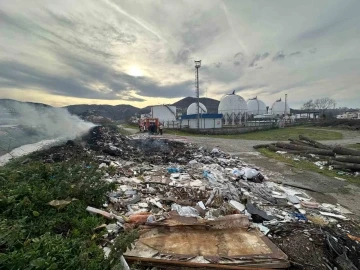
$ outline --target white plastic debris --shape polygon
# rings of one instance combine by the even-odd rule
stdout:
[[[199,212],[194,208],[189,206],[181,206],[175,203],[171,205],[171,210],[173,210],[177,211],[180,216],[194,217],[198,217],[199,216]]]
[[[267,235],[270,231],[271,230],[267,227],[259,223],[254,223],[253,222],[252,227],[256,227],[257,228],[265,235]]]
[[[190,160],[188,164],[191,165],[199,163],[195,160]]]
[[[212,154],[217,153],[219,153],[220,152],[218,148],[213,148],[211,152]]]
[[[332,213],[324,212],[320,211],[319,213],[324,216],[334,217],[335,218],[343,220],[348,220],[348,218],[344,217],[346,216],[334,214]]]
[[[242,204],[234,200],[230,200],[229,203],[229,204],[239,211],[242,212],[245,210],[245,205]]]
[[[242,171],[244,171],[244,175],[247,179],[251,179],[255,177],[259,174],[259,171],[255,169],[250,168],[246,168]]]

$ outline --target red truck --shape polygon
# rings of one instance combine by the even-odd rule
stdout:
[[[144,118],[139,120],[139,126],[140,132],[144,132],[148,131],[148,129],[151,123],[155,123],[156,127],[159,127],[159,119],[157,118]]]

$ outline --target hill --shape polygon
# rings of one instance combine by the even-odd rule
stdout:
[[[100,116],[108,118],[114,120],[124,120],[129,118],[135,114],[139,112],[140,109],[133,106],[129,105],[122,104],[113,106],[111,105],[92,105],[82,104],[80,105],[71,105],[66,107],[71,114],[75,114],[83,117],[92,116],[90,115],[96,116]]]

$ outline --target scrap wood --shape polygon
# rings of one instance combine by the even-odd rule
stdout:
[[[303,141],[298,140],[289,138],[288,141],[289,139],[290,143],[302,146],[310,147],[314,147],[312,145],[307,143]]]
[[[288,149],[293,150],[309,150],[313,149],[313,147],[307,146],[303,146],[291,144],[286,143],[282,142],[277,142],[275,145],[280,148]]]
[[[336,155],[334,159],[337,161],[342,162],[349,163],[353,163],[360,164],[360,156],[354,156],[348,155],[346,156]]]
[[[360,156],[360,152],[359,150],[351,149],[346,148],[338,145],[339,146],[334,147],[333,152],[340,155],[345,155],[356,156]]]
[[[211,268],[226,269],[244,269],[241,267],[254,267],[254,269],[285,268],[289,266],[287,255],[278,248],[265,236],[256,230],[249,231],[237,228],[231,229],[207,230],[200,230],[187,227],[182,228],[155,228],[141,235],[139,239],[135,244],[133,249],[129,250],[125,253],[125,258],[129,261],[140,261],[146,264],[150,262],[155,266],[159,266],[168,263],[179,266]],[[175,259],[169,258],[164,259],[160,254],[170,254],[182,257],[196,256],[196,258],[187,262],[183,262]],[[211,258],[210,262],[203,258]]]
[[[334,160],[329,160],[329,164],[334,165],[336,165],[336,168],[349,169],[349,170],[360,171],[360,164],[350,163],[341,162]]]
[[[355,241],[360,242],[360,237],[354,236],[350,234],[347,234],[347,235],[350,239]]]
[[[114,215],[108,212],[98,209],[97,209],[89,206],[85,209],[89,212],[93,214],[99,214],[103,216],[108,219],[113,219],[114,217]]]
[[[136,263],[140,263],[146,265],[164,267],[167,269],[179,269],[179,267],[198,268],[202,268],[206,267],[206,269],[231,269],[236,270],[245,269],[249,270],[249,266],[233,265],[220,264],[208,263],[207,264],[194,262],[185,261],[168,260],[164,260],[149,258],[145,258],[129,256],[124,256],[128,262]],[[250,270],[270,270],[275,268],[274,264],[274,268],[270,267],[252,266]],[[288,268],[286,267],[280,267],[283,268]]]
[[[309,153],[319,155],[330,156],[334,156],[334,153],[330,150],[323,149],[319,149],[311,147],[304,146],[293,144],[289,144],[281,142],[277,142],[276,145],[276,146],[280,148],[293,150],[300,151],[303,153]]]
[[[327,145],[322,144],[305,136],[301,135],[299,135],[299,139],[307,142],[314,146],[314,147],[323,149],[332,150],[332,147]]]
[[[268,148],[270,144],[260,144],[258,145],[254,145],[253,148],[256,149],[264,148]]]

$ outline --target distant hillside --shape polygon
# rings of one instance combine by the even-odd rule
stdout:
[[[116,106],[108,105],[92,105],[83,104],[79,105],[71,105],[66,107],[70,113],[78,115],[82,117],[86,117],[92,115],[105,117],[114,120],[125,120],[129,118],[135,114],[139,112],[140,109],[130,105],[114,105]]]
[[[64,107],[72,114],[78,115],[83,118],[86,118],[94,116],[99,116],[107,118],[114,120],[126,120],[135,115],[140,113],[144,114],[146,113],[150,113],[151,109],[151,105],[141,109],[133,106],[124,104],[112,106],[112,105],[81,104],[79,105],[71,105]],[[188,106],[194,102],[196,102],[196,98],[192,97],[186,97],[172,104],[177,107],[177,111],[181,113],[186,113]],[[200,102],[205,105],[209,113],[217,113],[219,101],[214,99],[208,98],[200,98]],[[7,107],[12,107],[8,105],[13,102],[19,102],[17,101],[4,99],[0,100],[0,104],[7,104]],[[52,107],[45,104],[37,103],[25,102],[23,103],[31,104],[37,107]]]
[[[0,99],[0,105],[6,107],[11,107],[11,105],[16,103],[21,104],[27,104],[32,105],[36,107],[51,107],[51,106],[46,104],[40,103],[29,102],[25,102],[9,99]]]

